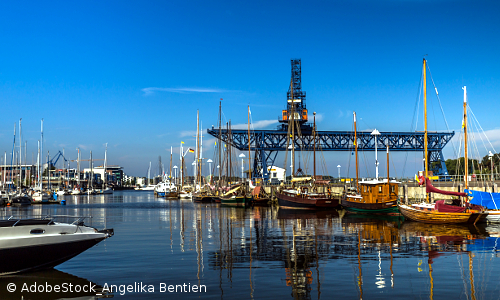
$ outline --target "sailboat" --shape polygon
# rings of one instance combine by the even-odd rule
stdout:
[[[208,194],[205,186],[203,186],[202,165],[202,154],[201,156],[202,148],[202,134],[200,133],[200,129],[199,110],[197,110],[197,120],[196,139],[195,156],[193,164],[194,170],[194,192],[192,192],[192,198],[194,202],[212,202],[212,196]]]
[[[254,198],[252,194],[247,193],[251,187],[252,172],[251,169],[251,154],[250,150],[251,145],[250,136],[250,108],[248,105],[248,138],[249,172],[249,179],[248,186],[244,183],[232,186],[230,190],[222,196],[220,198],[222,205],[239,206],[245,206],[249,205],[253,202],[258,200],[257,196]],[[267,204],[266,200],[263,201]],[[242,177],[242,183],[244,180]]]
[[[401,213],[407,218],[419,222],[439,224],[466,223],[475,223],[486,217],[486,214],[473,208],[470,204],[460,200],[439,200],[434,203],[429,203],[429,193],[436,193],[457,196],[462,199],[468,195],[463,193],[448,191],[443,191],[433,187],[428,177],[428,149],[427,126],[427,111],[426,107],[427,103],[426,90],[426,61],[424,57],[423,62],[424,120],[425,129],[424,134],[425,172],[425,177],[420,177],[420,185],[426,184],[426,202],[424,203],[410,205],[401,203],[397,205]],[[466,163],[466,179],[467,177],[467,154],[465,159]],[[466,100],[464,95],[464,111],[466,106]],[[465,154],[467,145],[465,137]]]
[[[179,194],[178,193],[177,188],[174,183],[170,180],[172,178],[171,167],[170,169],[170,176],[165,175],[163,176],[163,180],[154,187],[154,192],[155,196],[159,197],[174,198],[178,198]],[[172,146],[171,148],[170,166],[172,166]]]
[[[390,180],[389,175],[389,147],[387,144],[387,180],[379,180],[378,171],[377,144],[376,135],[380,134],[378,131],[374,130],[373,135],[375,135],[375,145],[376,177],[374,180],[364,181],[358,181],[358,156],[357,152],[358,145],[356,123],[356,113],[354,111],[353,113],[355,138],[354,136],[354,142],[356,161],[356,191],[353,193],[345,193],[341,201],[341,205],[348,210],[353,211],[367,213],[398,213],[397,201],[399,200],[398,191],[399,182]]]
[[[295,128],[296,124],[295,117],[295,102],[301,100],[295,100],[293,96],[293,86],[292,79],[290,84],[291,96],[291,113],[289,117],[289,131],[291,128],[291,134],[286,135],[291,138],[292,164],[292,187],[290,188],[278,190],[276,194],[280,208],[295,209],[331,209],[337,207],[339,204],[339,199],[332,197],[329,193],[325,193],[325,189],[323,186],[323,192],[319,193],[315,183],[316,176],[315,171],[316,170],[315,165],[316,163],[314,154],[314,177],[293,177],[294,162],[295,134]],[[314,144],[313,152],[315,152],[316,148],[316,133],[315,112],[314,114],[313,140]]]
[[[34,203],[48,203],[52,196],[50,192],[46,191],[43,190],[43,174],[42,170],[43,164],[43,118],[41,121],[41,140],[39,144],[39,156],[38,160],[39,164],[38,166],[39,176],[38,186],[33,192],[31,196]],[[49,181],[50,183],[50,168],[48,168],[47,171]]]
[[[104,162],[104,171],[103,175],[104,179],[104,187],[100,193],[103,194],[113,194],[113,189],[108,186],[107,183],[107,142],[106,144]]]
[[[468,166],[467,168],[468,160],[468,155],[467,151],[464,151],[465,161],[465,187],[464,191],[468,196],[473,198],[468,203],[479,206],[486,210],[487,215],[484,221],[491,223],[500,223],[500,193],[495,192],[491,192],[479,191],[468,189],[468,183],[467,185],[468,177]],[[463,87],[464,93],[464,119],[463,123],[464,131],[464,138],[466,144],[467,142],[467,111],[466,107],[467,95],[466,86]],[[463,149],[466,150],[467,146]]]
[[[77,159],[77,171],[76,176],[77,180],[77,184],[73,189],[71,193],[71,195],[79,195],[83,192],[81,192],[80,183],[80,150],[81,149],[77,148],[78,152]]]
[[[145,186],[141,187],[136,187],[135,190],[148,191],[150,191],[154,190],[155,186],[150,184],[150,178],[151,162],[150,162],[148,170],[147,184]]]

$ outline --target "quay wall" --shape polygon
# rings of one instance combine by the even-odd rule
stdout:
[[[425,186],[410,186],[406,184],[400,184],[398,193],[402,200],[415,199],[425,199]],[[488,192],[498,192],[498,188],[496,182],[493,185],[481,187],[477,186],[473,187],[469,187],[470,190],[474,190]],[[464,188],[464,184],[460,184],[457,186],[448,186],[440,187],[436,186],[436,188],[446,191],[463,192]],[[335,185],[337,186],[329,186],[331,194],[341,194],[345,191],[346,186]],[[279,186],[273,185],[269,186],[265,186],[264,189],[266,192],[274,198],[275,192],[278,187]],[[430,194],[432,199],[432,197],[437,197],[440,199],[451,199],[455,196],[436,194]],[[318,188],[318,192],[323,192],[328,188],[320,186]]]

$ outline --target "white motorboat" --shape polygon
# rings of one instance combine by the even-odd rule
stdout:
[[[48,202],[53,199],[52,193],[48,191],[35,191],[31,196],[33,200],[34,203],[44,203]]]
[[[177,187],[172,182],[167,179],[165,179],[165,180],[157,184],[154,189],[154,192],[157,197],[178,198],[178,194]]]
[[[114,234],[113,229],[98,230],[83,224],[84,217],[77,218],[73,223],[60,223],[55,221],[54,218],[46,217],[48,218],[30,219],[10,219],[0,221],[0,256],[3,260],[0,264],[0,274],[2,275],[51,268],[60,264],[72,258]]]

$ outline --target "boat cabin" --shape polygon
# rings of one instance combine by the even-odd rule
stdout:
[[[388,185],[386,180],[373,180],[369,181],[363,181],[359,182],[360,188],[361,199],[358,200],[363,203],[382,203],[394,201],[398,199],[398,194],[399,182],[395,181],[390,181]]]

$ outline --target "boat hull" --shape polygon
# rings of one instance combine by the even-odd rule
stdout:
[[[435,224],[452,224],[475,223],[485,218],[486,214],[482,213],[470,212],[459,213],[447,212],[439,212],[435,210],[428,210],[415,208],[404,204],[398,205],[399,210],[403,215],[406,218],[419,222]]]
[[[276,196],[278,200],[278,203],[281,208],[294,209],[332,209],[338,207],[339,203],[338,199],[331,198],[325,197],[314,197],[291,195],[284,193],[276,192]]]
[[[175,198],[179,198],[179,196],[177,192],[155,192],[155,195],[158,197]]]
[[[0,274],[10,274],[49,268],[56,266],[74,257],[90,248],[105,239],[113,235],[113,230],[96,231],[95,229],[81,225],[54,223],[49,220],[31,220],[8,220],[0,222],[0,256],[3,260],[0,264]]]
[[[243,206],[243,207],[249,204],[251,199],[246,197],[247,196],[234,196],[227,198],[221,197],[221,205],[236,206]]]
[[[104,239],[104,236],[103,238],[64,243],[30,246],[0,250],[0,257],[2,257],[2,261],[0,269],[0,274],[4,275],[50,268],[54,267],[74,257],[92,247]]]
[[[212,201],[212,197],[210,196],[205,196],[195,195],[192,197],[193,201],[194,202],[207,203],[211,203]]]
[[[358,212],[371,213],[395,213],[399,212],[397,204],[397,201],[384,202],[380,203],[364,203],[349,201],[349,198],[346,197],[341,200],[341,204],[346,210]]]

